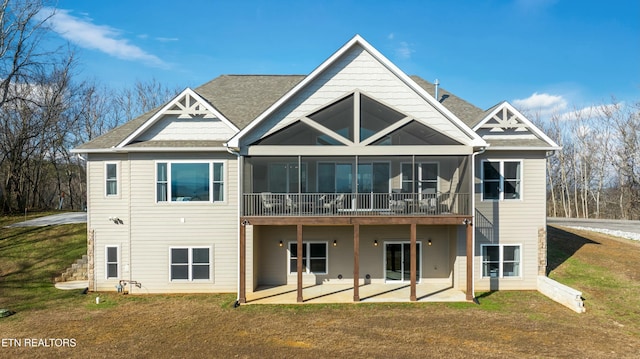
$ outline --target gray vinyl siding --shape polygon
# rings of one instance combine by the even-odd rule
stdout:
[[[475,268],[476,290],[536,289],[538,272],[538,229],[546,227],[546,160],[543,152],[536,153],[528,152],[517,153],[501,151],[487,152],[477,159],[476,166],[478,190],[476,197],[476,247]],[[486,159],[493,160],[522,160],[522,197],[518,200],[482,200],[481,171],[482,160]],[[521,277],[494,279],[482,278],[482,255],[481,248],[482,244],[516,244],[521,245]]]
[[[129,176],[129,169],[126,155],[103,155],[93,154],[88,157],[87,167],[88,177],[88,195],[87,202],[88,220],[87,224],[89,230],[94,230],[94,261],[95,265],[94,274],[96,280],[97,290],[114,290],[118,282],[117,278],[106,279],[106,269],[105,246],[119,246],[119,275],[128,276],[128,268],[122,264],[129,261],[128,240],[129,196],[129,187],[125,184]],[[106,196],[105,163],[116,163],[118,174],[118,194],[114,196]],[[121,218],[124,224],[116,224],[110,218]]]
[[[236,133],[218,118],[203,118],[197,117],[186,119],[182,119],[175,115],[165,115],[149,129],[136,140],[145,141],[158,141],[167,140],[169,141],[177,139],[184,140],[202,140],[213,141],[211,140],[226,141]]]
[[[141,153],[121,156],[122,180],[122,197],[120,201],[99,198],[96,194],[102,191],[91,190],[89,227],[96,230],[96,278],[99,290],[114,290],[113,281],[105,282],[104,267],[104,246],[116,242],[122,249],[122,269],[122,279],[142,282],[142,289],[132,288],[131,292],[149,293],[194,292],[235,292],[237,288],[238,229],[237,162],[236,157],[225,153],[183,153],[174,155]],[[173,160],[223,160],[225,165],[224,202],[174,202],[156,203],[156,162]],[[212,262],[211,279],[207,281],[177,282],[170,281],[170,251],[171,247],[211,247]],[[100,162],[89,161],[91,187],[99,184],[103,176],[97,173],[101,167]],[[111,215],[123,219],[123,224],[115,225],[107,220]]]

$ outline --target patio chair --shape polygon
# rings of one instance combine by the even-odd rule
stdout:
[[[326,195],[322,195],[319,199],[319,207],[322,211],[327,212],[334,212],[338,209],[344,209],[344,202],[345,194],[340,194],[332,199]]]
[[[262,192],[261,195],[262,207],[265,213],[266,212],[272,213],[281,211],[283,205],[282,201],[275,196],[270,192]]]
[[[404,199],[400,189],[397,190],[393,188],[392,193],[389,197],[389,210],[393,212],[406,212],[407,208],[407,203]]]
[[[295,201],[289,193],[285,197],[285,202],[284,204],[286,213],[287,212],[297,212],[299,207],[298,205],[299,201],[297,199],[297,194]]]
[[[422,193],[422,197],[419,201],[419,206],[420,212],[433,214],[437,214],[437,195],[434,189],[425,189]]]

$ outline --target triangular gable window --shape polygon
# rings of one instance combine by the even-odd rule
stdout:
[[[371,144],[375,145],[459,145],[460,143],[414,120],[384,136]]]
[[[397,122],[407,116],[384,105],[378,102],[373,100],[367,96],[361,94],[360,111],[360,141],[363,141]]]
[[[314,128],[307,124],[300,121],[298,121],[256,142],[254,145],[341,145],[340,142]]]
[[[313,146],[324,145],[337,146],[354,145],[360,143],[364,145],[459,145],[460,143],[421,123],[400,112],[356,91],[328,105],[257,141],[252,145],[300,145]]]
[[[354,95],[352,94],[306,117],[331,130],[352,142],[354,141],[354,123],[353,119],[354,113],[353,109],[354,105]]]

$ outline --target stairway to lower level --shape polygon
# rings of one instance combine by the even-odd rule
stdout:
[[[82,258],[77,260],[59,276],[55,278],[55,282],[77,281],[80,280],[88,280],[88,256],[83,254]]]

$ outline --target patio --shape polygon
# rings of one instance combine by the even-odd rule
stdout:
[[[410,302],[410,283],[382,283],[380,284],[365,284],[359,286],[360,302],[367,303],[402,302]],[[353,303],[353,284],[322,284],[318,285],[303,286],[303,303],[308,304],[345,303]],[[297,304],[297,285],[282,285],[270,287],[259,287],[256,291],[246,293],[247,300],[246,304]],[[422,283],[416,285],[417,302],[466,302],[466,296],[463,291],[452,288],[450,283]]]

